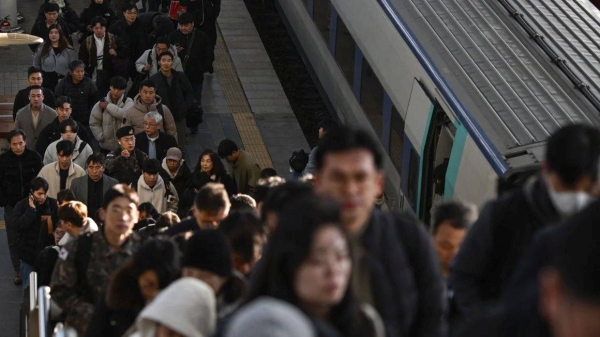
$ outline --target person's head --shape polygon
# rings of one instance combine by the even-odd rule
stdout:
[[[139,198],[136,192],[132,189],[122,184],[117,184],[106,191],[103,198],[102,211],[100,217],[104,224],[104,231],[110,235],[129,236],[132,231],[134,226],[138,221],[139,211],[138,213]]]
[[[28,82],[29,86],[41,86],[43,83],[43,78],[41,70],[36,67],[32,66],[28,68]]]
[[[168,37],[166,36],[162,36],[158,38],[157,38],[155,46],[155,53],[156,55],[160,55],[164,52],[170,51],[169,50],[170,46],[170,42]]]
[[[154,187],[158,181],[160,168],[161,168],[160,163],[157,159],[146,159],[142,164],[142,171],[144,182],[150,187]]]
[[[143,122],[145,132],[148,137],[154,138],[158,137],[159,133],[161,127],[163,122],[163,118],[158,111],[151,111],[146,113],[144,117],[144,124]]]
[[[187,241],[184,252],[182,262],[182,277],[193,277],[201,280],[211,286],[217,295],[231,275],[233,268],[231,249],[225,235],[216,230],[208,229],[198,231]]]
[[[160,215],[159,213],[153,205],[149,202],[144,202],[139,205],[139,217],[140,221],[149,218],[157,219]]]
[[[170,51],[166,51],[159,54],[157,61],[161,71],[167,73],[171,71],[173,64],[173,59],[174,59],[173,55]]]
[[[145,80],[143,81],[142,81],[139,87],[139,93],[141,102],[145,104],[152,104],[155,102],[156,90],[156,84],[151,80]]]
[[[62,189],[64,190],[60,190],[57,194],[57,198],[56,198],[59,205],[61,205],[66,202],[75,200],[75,196],[73,191],[70,189]]]
[[[43,103],[44,97],[43,91],[42,87],[38,86],[30,86],[29,91],[29,103],[30,101],[31,108],[36,110],[40,109]]]
[[[77,139],[77,133],[79,132],[79,128],[77,122],[74,120],[69,118],[64,120],[59,123],[59,131],[63,140],[67,140],[73,142],[75,145],[75,143]]]
[[[220,157],[225,159],[228,162],[235,162],[238,158],[240,154],[240,151],[237,145],[233,141],[229,139],[224,139],[226,140],[221,141],[218,147],[218,151],[217,151]]]
[[[264,200],[271,189],[283,184],[286,182],[284,178],[277,176],[272,177],[264,178],[259,179],[256,185],[254,193],[254,198],[257,204],[257,210],[260,215],[261,213]]]
[[[383,193],[384,180],[383,165],[383,156],[378,143],[370,134],[363,130],[341,127],[332,130],[326,134],[316,151],[316,157],[317,171],[314,176],[314,182],[317,192],[324,195],[328,195],[339,201],[342,206],[342,221],[346,230],[351,233],[355,233],[365,226],[374,207],[376,199]]]
[[[466,204],[456,201],[451,201],[436,205],[432,212],[431,225],[434,244],[439,259],[444,276],[448,275],[451,262],[456,255],[470,226],[477,219],[477,210],[475,206]]]
[[[204,172],[210,175],[214,175],[218,177],[222,176],[226,172],[223,164],[217,153],[213,150],[207,149],[200,154],[198,162],[195,169]]]
[[[59,5],[55,3],[51,2],[50,2],[43,4],[43,11],[46,19],[46,23],[49,24],[53,24],[57,22],[60,9]]]
[[[72,161],[73,153],[75,148],[73,142],[68,140],[60,140],[56,145],[57,154],[58,162],[60,169],[66,170],[70,168]]]
[[[183,160],[182,159],[182,153],[180,149],[176,147],[174,147],[167,150],[166,157],[165,156],[167,166],[168,168],[171,172],[177,172],[177,171],[182,164]]]
[[[179,17],[178,19],[179,29],[182,33],[186,35],[192,33],[192,32],[194,28],[194,18],[192,14],[188,13],[182,13]]]
[[[319,139],[322,139],[325,135],[328,132],[334,129],[335,128],[339,127],[339,123],[331,119],[325,119],[319,123],[318,128],[318,135]]]
[[[90,23],[95,37],[101,39],[105,37],[106,32],[107,22],[103,17],[97,16],[93,18],[92,19]]]
[[[225,234],[232,249],[233,267],[238,271],[247,276],[250,271],[262,255],[263,247],[267,240],[267,229],[262,223],[261,219],[253,212],[243,211],[240,212],[236,211],[230,213],[220,224],[218,230]]]
[[[61,122],[65,120],[70,118],[72,112],[71,103],[71,98],[67,96],[58,96],[60,97],[56,98],[55,104],[58,121]]]
[[[111,99],[115,100],[115,101],[121,98],[127,86],[127,81],[124,77],[120,76],[114,76],[110,81],[110,95]]]
[[[58,44],[58,48],[61,50],[65,48],[69,45],[67,38],[59,24],[53,23],[48,28],[48,38],[45,42],[44,49],[42,52],[42,56],[44,57],[48,55],[48,51],[50,47],[51,47],[53,43]]]
[[[123,126],[117,130],[116,134],[118,143],[122,150],[126,150],[132,152],[135,147],[135,141],[134,128],[130,126]]]
[[[276,170],[273,168],[263,168],[260,174],[260,179],[264,179],[272,177],[278,176]]]
[[[40,177],[35,177],[30,184],[30,194],[33,196],[35,205],[42,205],[46,200],[47,196],[47,192],[49,188],[48,182],[44,178]]]
[[[590,337],[600,335],[600,277],[600,232],[598,225],[600,218],[600,202],[595,202],[579,213],[574,215],[552,233],[551,246],[548,250],[551,254],[549,266],[541,272],[538,281],[540,292],[540,298],[539,307],[542,315],[548,322],[554,337]]]
[[[156,227],[160,229],[165,229],[171,226],[180,222],[181,220],[179,216],[175,213],[171,211],[166,211],[168,212],[163,212],[156,220]]]
[[[230,199],[231,203],[231,207],[230,211],[250,211],[256,213],[255,208],[256,210],[256,201],[250,195],[244,194],[236,194]]]
[[[73,60],[69,65],[69,74],[71,75],[72,79],[75,83],[77,83],[83,80],[85,76],[85,64],[80,60]]]
[[[302,196],[312,195],[313,191],[312,186],[306,183],[295,181],[288,181],[269,190],[267,195],[262,202],[261,211],[261,218],[268,227],[270,231],[274,231],[280,220],[281,213],[285,206]]]
[[[126,23],[131,24],[133,24],[136,20],[138,15],[138,11],[137,7],[134,3],[128,2],[123,8],[123,12],[122,12],[125,19]]]
[[[591,200],[591,193],[598,181],[598,166],[600,155],[600,132],[596,127],[579,124],[573,124],[558,130],[549,139],[546,148],[546,156],[545,161],[542,165],[542,172],[549,186],[549,192],[550,198],[555,208],[561,216],[567,217],[583,209]]]
[[[86,161],[86,167],[89,178],[93,181],[99,181],[103,176],[105,169],[105,156],[100,152],[89,155]]]
[[[217,228],[220,221],[224,219],[228,215],[230,207],[230,203],[228,195],[224,185],[215,183],[208,183],[201,188],[196,195],[193,208],[193,214],[198,226],[204,229]]]
[[[86,217],[88,216],[88,210],[86,205],[81,202],[77,201],[71,201],[61,204],[58,210],[58,217],[61,221],[61,225],[64,230],[72,236],[76,237],[83,231]]]
[[[24,131],[20,129],[14,129],[9,132],[7,138],[9,145],[10,149],[14,154],[18,156],[22,155],[25,151],[26,147],[26,136]]]
[[[59,245],[58,244],[62,239],[66,233],[66,232],[62,227],[62,223],[61,225],[59,221],[59,224],[58,224],[53,232],[53,234],[55,245]]]

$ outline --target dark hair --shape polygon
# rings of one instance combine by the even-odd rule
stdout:
[[[323,166],[326,154],[343,152],[356,149],[367,149],[373,156],[375,167],[379,170],[381,170],[383,166],[383,156],[378,143],[367,131],[360,129],[355,129],[347,127],[339,127],[332,130],[325,135],[321,143],[317,148],[316,153],[316,161],[317,169],[320,170]]]
[[[295,200],[303,196],[312,195],[313,193],[312,185],[298,181],[290,181],[277,186],[269,191],[263,202],[261,210],[261,216],[264,222],[266,221],[268,212],[273,212],[279,215],[285,206]],[[308,208],[303,211],[313,211]]]
[[[139,90],[140,92],[143,87],[153,88],[156,89],[156,83],[153,81],[148,79],[143,81],[139,84]]]
[[[43,11],[44,13],[53,12],[59,12],[60,10],[60,9],[59,5],[53,2],[45,2],[47,3],[43,4]]]
[[[9,132],[7,138],[9,144],[9,146],[12,139],[13,138],[20,135],[22,136],[24,141],[26,140],[26,136],[25,132],[21,129],[14,129]]]
[[[582,178],[589,175],[594,182],[598,177],[598,168],[600,153],[600,132],[596,127],[579,124],[573,124],[560,129],[551,136],[546,147],[546,161],[548,170],[557,173],[563,183],[568,186],[573,186]]]
[[[326,132],[328,132],[340,126],[339,123],[333,120],[328,118],[321,121],[318,125],[319,128],[324,128],[322,129]]]
[[[69,71],[74,71],[78,68],[84,68],[85,70],[85,65],[83,61],[79,60],[73,60],[69,65]]]
[[[222,158],[223,158],[230,155],[234,152],[239,150],[239,149],[236,143],[229,139],[223,139],[225,140],[221,141],[218,147],[218,155]]]
[[[166,52],[163,52],[158,56],[157,61],[160,61],[161,60],[163,56],[170,56],[173,61],[174,57],[173,54],[169,51],[164,51]]]
[[[244,211],[236,211],[229,214],[219,225],[218,230],[225,234],[229,242],[233,252],[240,256],[244,262],[249,263],[253,261],[255,254],[255,246],[264,244],[267,236],[267,230],[260,219],[254,212]]]
[[[457,201],[451,201],[439,204],[434,207],[431,217],[432,229],[432,233],[435,235],[439,227],[443,222],[447,221],[452,228],[457,229],[469,229],[472,224],[476,219],[477,214],[475,209]]]
[[[124,197],[137,206],[139,205],[139,197],[136,192],[136,191],[129,187],[123,184],[118,184],[113,186],[104,194],[102,207],[106,210],[110,203],[114,200],[119,197]]]
[[[110,83],[110,87],[112,87],[116,89],[122,89],[120,90],[126,89],[127,85],[127,81],[124,77],[120,76],[115,76],[111,78]]]
[[[63,105],[66,103],[71,104],[71,98],[67,96],[60,96],[56,98],[55,105],[56,108],[63,108]]]
[[[156,43],[154,44],[164,44],[168,46],[166,47],[170,47],[170,41],[168,37],[169,36],[160,36],[156,39]]]
[[[181,222],[181,220],[179,216],[175,213],[171,211],[166,211],[168,212],[163,212],[156,220],[156,224],[155,224],[158,229],[163,228],[167,228],[177,223]]]
[[[61,204],[68,201],[73,201],[75,200],[75,196],[73,191],[69,189],[65,189],[63,190],[62,190],[57,193],[57,198],[56,198],[59,204]]]
[[[284,184],[286,180],[278,176],[274,176],[267,178],[259,179],[255,187],[254,196],[255,202],[259,203],[264,200],[267,195],[269,191],[277,186]]]
[[[61,134],[66,132],[66,128],[69,127],[70,127],[73,132],[77,133],[79,132],[79,128],[78,123],[74,120],[70,118],[63,120],[59,125],[59,131]]]
[[[213,168],[209,175],[214,174],[217,178],[217,179],[225,174],[226,172],[225,168],[218,154],[214,151],[210,149],[205,149],[200,155],[197,163],[194,170],[201,171],[201,161],[203,156],[208,155],[211,159],[213,163]]]
[[[145,212],[147,215],[156,220],[160,215],[160,214],[156,208],[155,208],[151,202],[144,202],[139,205],[138,210],[140,212]]]
[[[95,18],[94,16],[90,22],[90,25],[92,28],[96,26],[95,25],[99,23],[101,26],[102,27],[107,27],[107,20],[100,16],[95,16]]]
[[[79,228],[83,227],[85,218],[88,216],[88,210],[86,205],[81,202],[77,201],[69,201],[60,205],[58,212],[58,219],[64,222],[69,222],[75,226]]]
[[[43,95],[43,88],[41,86],[37,85],[34,85],[29,87],[29,94],[31,94],[31,91],[36,90],[41,90]]]
[[[258,297],[267,296],[285,301],[303,309],[294,287],[296,273],[300,267],[309,257],[312,244],[319,230],[330,227],[335,227],[345,236],[340,224],[341,220],[340,207],[335,201],[310,194],[294,200],[281,212],[280,224],[273,234],[261,259],[262,266],[255,271],[254,282],[250,286],[249,295],[247,301],[250,302]],[[354,300],[350,283],[340,303],[332,308],[330,316],[330,323],[340,331],[342,336],[367,336],[372,335],[368,321],[361,313],[358,303]]]
[[[256,207],[256,203],[255,199],[250,196],[246,194],[235,194],[237,195],[233,195],[230,199],[231,203],[231,210],[246,210],[253,211]]]
[[[41,177],[36,177],[32,179],[30,183],[30,190],[33,192],[39,190],[40,188],[47,192],[49,188],[48,182],[43,178]]]
[[[273,168],[263,168],[260,174],[260,179],[263,179],[273,177],[278,175],[275,169]]]
[[[35,73],[39,73],[42,74],[42,71],[38,68],[34,66],[32,66],[28,68],[27,75],[28,77]]]
[[[216,213],[230,208],[230,203],[228,195],[224,185],[216,183],[208,183],[201,188],[196,195],[194,202],[195,207],[199,210],[204,211],[211,213]]]
[[[138,11],[138,9],[135,3],[129,2],[122,6],[122,12],[129,11],[127,10],[136,9],[134,10]]]
[[[106,297],[107,306],[112,309],[121,310],[128,310],[139,311],[146,305],[139,286],[138,279],[145,271],[154,270],[158,278],[160,289],[164,289],[175,280],[178,278],[180,270],[180,252],[175,243],[169,239],[163,238],[158,238],[147,242],[137,251],[129,261],[116,271],[108,286]]]
[[[71,141],[65,140],[61,140],[56,144],[57,156],[58,154],[59,156],[62,151],[62,155],[72,155],[74,151],[74,145]]]
[[[58,48],[58,53],[61,53],[65,49],[70,47],[70,45],[65,34],[60,25],[55,23],[56,24],[51,24],[48,28],[48,35],[52,29],[56,29],[59,33]],[[52,43],[48,36],[45,36],[41,51],[41,58],[43,59],[49,56],[50,51],[53,47],[52,48]]]
[[[97,163],[103,166],[105,165],[105,158],[104,154],[100,152],[96,152],[88,156],[88,157],[86,160],[86,166],[89,166],[91,162],[92,163]]]

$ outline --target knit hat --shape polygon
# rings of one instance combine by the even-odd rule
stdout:
[[[224,234],[216,230],[200,230],[187,241],[182,261],[182,267],[190,267],[197,268],[202,270],[209,271],[224,277],[230,277],[233,269],[232,253],[228,242]]]
[[[134,128],[130,126],[126,126],[119,128],[116,133],[117,138],[119,139],[126,136],[130,136],[134,135]]]
[[[175,161],[180,161],[182,157],[182,153],[180,149],[176,147],[169,148],[166,154],[166,159],[177,160]]]
[[[147,159],[143,162],[142,167],[142,171],[149,174],[156,174],[159,172],[160,168],[160,164],[158,160],[156,159]]]

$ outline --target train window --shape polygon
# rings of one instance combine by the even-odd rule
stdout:
[[[331,4],[330,0],[314,0],[313,5],[313,15],[314,21],[318,28],[326,43],[328,43],[329,39],[329,35],[330,29]]]
[[[395,106],[392,106],[391,118],[391,122],[389,154],[392,162],[401,176],[402,168],[403,151],[404,131],[404,121]]]
[[[418,155],[416,151],[411,147],[409,160],[408,181],[408,190],[407,196],[409,201],[411,205],[416,206],[417,197],[418,193],[419,179],[419,174],[420,160]]]
[[[372,126],[379,137],[381,137],[383,120],[383,109],[384,91],[382,86],[365,57],[363,60],[361,82],[360,102]]]
[[[335,58],[350,85],[352,86],[354,77],[355,53],[355,44],[354,40],[340,16],[338,16],[335,51]]]

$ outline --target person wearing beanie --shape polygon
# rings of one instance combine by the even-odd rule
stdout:
[[[128,185],[132,184],[141,173],[142,169],[141,165],[147,158],[147,154],[136,148],[135,147],[136,140],[135,142],[134,128],[130,126],[123,126],[117,130],[116,134],[117,138],[118,146],[116,150],[109,153],[106,157],[106,174],[118,180],[120,183]]]
[[[179,202],[179,198],[176,190],[173,184],[169,181],[162,178],[160,174],[161,167],[159,161],[156,159],[146,159],[142,165],[142,174],[132,186],[138,193],[141,203],[148,202],[152,204],[160,214],[168,211],[177,212],[177,206]]]
[[[163,171],[163,175],[166,174],[177,191],[178,195],[182,196],[192,175],[188,165],[185,164],[185,161],[182,157],[182,153],[180,149],[176,147],[172,147],[166,152],[166,157],[162,160],[161,169]]]

